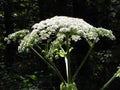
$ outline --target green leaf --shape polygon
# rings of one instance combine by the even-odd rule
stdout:
[[[120,79],[120,67],[118,67],[118,69],[116,73],[116,77],[119,77]]]
[[[37,77],[34,75],[29,76],[32,78],[30,79],[36,80]]]
[[[69,50],[70,53],[74,48],[72,46]]]
[[[61,56],[59,57],[65,57],[66,55],[66,53],[61,50],[57,53]]]
[[[36,75],[28,75],[26,76],[32,79],[32,80],[36,80],[37,79]]]
[[[30,87],[34,85],[32,83],[28,83],[29,88]]]

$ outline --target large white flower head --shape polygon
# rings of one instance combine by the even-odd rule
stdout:
[[[33,25],[32,28],[33,29],[31,33],[25,36],[23,40],[22,40],[18,49],[21,52],[25,51],[30,47],[31,47],[35,44],[42,43],[42,40],[46,40],[47,41],[49,39],[54,37],[54,38],[51,43],[55,40],[60,40],[64,41],[68,34],[71,41],[72,40],[76,42],[81,39],[84,38],[88,41],[88,40],[91,41],[89,40],[96,41],[96,43],[99,39],[99,37],[107,37],[112,40],[115,39],[115,36],[113,35],[111,30],[109,30],[102,28],[98,28],[94,27],[86,22],[82,19],[69,17],[65,16],[56,16],[54,17],[53,17],[49,19],[47,19]]]
[[[70,38],[75,41],[81,40],[79,39],[82,37],[89,40],[93,40],[97,39],[97,41],[99,40],[99,36],[106,37],[111,38],[109,39],[113,39],[115,38],[113,34],[112,35],[112,31],[102,28],[98,28],[94,27],[86,22],[82,19],[69,17],[63,16],[55,16],[55,17],[41,21],[41,22],[34,25],[32,26],[36,28],[33,29],[36,29],[42,32],[39,33],[45,32],[47,33],[42,34],[44,37],[44,34],[46,39],[49,38],[50,35],[54,33],[57,34],[59,34],[57,38],[60,38],[60,33],[62,37],[63,35],[64,37],[64,39],[67,33],[71,34],[70,35]],[[49,35],[46,35],[47,34]]]

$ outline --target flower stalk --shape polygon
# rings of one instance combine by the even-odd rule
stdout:
[[[99,89],[102,90],[106,89],[113,80],[117,77],[119,77],[120,79],[120,67],[118,65],[118,69],[114,75],[104,84],[102,88]]]
[[[70,50],[70,44],[69,35],[66,35],[66,53],[67,51],[65,59],[66,67],[67,78],[67,82],[70,83],[71,83],[71,72],[70,59],[70,53],[69,48]]]
[[[84,58],[75,72],[75,73],[72,78],[72,81],[75,81],[76,77],[84,64],[86,61],[91,52],[93,48],[95,43],[93,42],[88,51]]]
[[[32,47],[30,48],[44,61],[53,71],[54,69],[54,71],[58,76],[63,83],[64,85],[66,82],[58,69],[55,65],[55,64],[50,61],[47,60],[43,57]]]
[[[109,85],[116,77],[116,74],[114,74],[103,86],[100,90],[105,90]]]

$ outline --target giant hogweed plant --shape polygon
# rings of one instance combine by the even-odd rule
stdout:
[[[33,25],[32,27],[32,31],[26,30],[24,30],[18,31],[9,35],[8,36],[8,37],[4,39],[8,42],[6,43],[14,42],[18,42],[19,44],[18,48],[18,52],[22,53],[23,52],[27,52],[32,51],[38,55],[41,59],[42,60],[57,74],[61,81],[60,90],[78,90],[75,81],[80,70],[86,61],[91,52],[94,47],[94,44],[98,42],[100,39],[100,37],[106,37],[112,40],[116,39],[115,38],[115,36],[113,35],[111,30],[109,30],[102,28],[97,28],[89,24],[82,19],[75,18],[63,16],[55,16],[55,17],[48,19],[42,21]],[[71,41],[77,42],[83,39],[85,39],[89,46],[89,49],[82,61],[78,67],[76,71],[72,72],[71,69],[71,56],[70,58],[71,51],[75,48],[71,45]],[[57,59],[59,58],[63,58],[66,68],[65,67],[66,72],[66,76],[67,78],[65,79],[60,71],[57,67],[53,60]],[[115,74],[100,90],[104,90],[112,80],[116,77],[120,77],[120,69],[118,69],[118,70]]]

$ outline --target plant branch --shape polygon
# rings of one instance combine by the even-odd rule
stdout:
[[[65,84],[66,82],[60,72],[54,64],[55,63],[51,63],[53,62],[47,60],[43,57],[32,47],[31,48],[32,50],[45,62],[51,69],[55,71],[55,72],[63,83]]]
[[[70,83],[71,83],[71,72],[70,59],[70,53],[69,48],[70,50],[70,44],[69,35],[66,35],[66,51],[67,53],[65,58],[66,68],[67,78],[67,82]]]
[[[75,73],[72,78],[72,83],[74,81],[79,72],[86,61],[92,50],[94,46],[94,42],[90,47],[86,55],[79,66],[75,72]]]
[[[103,90],[108,87],[108,86],[116,77],[116,73],[103,85],[103,87],[99,90]]]

